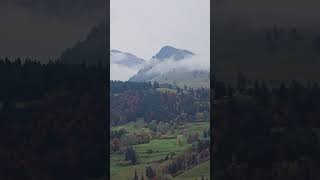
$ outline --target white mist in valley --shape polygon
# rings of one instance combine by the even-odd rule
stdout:
[[[136,74],[139,70],[139,69],[127,67],[128,66],[121,65],[114,63],[110,63],[110,80],[113,80],[126,81],[131,77]]]
[[[110,80],[115,80],[126,81],[131,77],[134,75],[142,68],[145,61],[129,53],[119,51],[115,50],[111,50],[110,53]]]

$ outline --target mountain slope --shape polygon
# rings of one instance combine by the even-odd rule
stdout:
[[[61,59],[63,63],[72,64],[80,64],[84,62],[88,65],[97,65],[101,60],[102,64],[102,65],[107,66],[108,64],[106,60],[107,59],[107,55],[105,47],[106,47],[106,42],[104,37],[106,36],[106,27],[104,23],[101,23],[96,26],[92,28],[90,32],[88,34],[85,40],[77,42],[72,48],[69,48],[62,52]]]

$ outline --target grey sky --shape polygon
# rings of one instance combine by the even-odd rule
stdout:
[[[132,53],[144,59],[149,59],[159,51],[162,46],[169,45],[183,49],[187,49],[195,53],[208,55],[210,52],[210,0],[126,0],[111,0],[110,5],[111,22],[110,26],[111,34],[111,42],[110,43],[111,49],[115,49]]]
[[[308,28],[314,28],[319,26],[318,19],[320,18],[320,14],[318,8],[320,4],[320,1],[316,0],[303,0],[305,1],[297,0],[216,0],[214,5],[213,12],[214,21],[216,24],[221,22],[226,23],[237,21],[236,22],[246,23],[250,26],[259,26],[257,27],[265,26],[269,26],[275,24],[282,26],[292,26]]]
[[[35,57],[42,61],[46,61],[50,58],[54,58],[59,57],[62,51],[66,48],[71,47],[78,41],[84,38],[87,32],[102,19],[105,12],[105,2],[100,0],[93,0],[89,1],[85,0],[77,0],[77,4],[72,0],[4,0],[0,2],[0,21],[1,25],[0,32],[0,56],[2,57],[6,56],[15,58],[18,57]]]

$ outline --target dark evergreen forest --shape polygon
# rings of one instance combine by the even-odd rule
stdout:
[[[250,81],[242,74],[239,72],[236,85],[233,87],[221,81],[216,81],[214,91],[212,121],[214,127],[212,145],[215,179],[246,179],[250,180],[261,179],[259,180],[276,179],[283,180],[295,178],[300,179],[319,179],[320,155],[319,130],[320,124],[319,120],[320,104],[320,88],[317,82],[300,83],[298,81],[284,82],[279,86],[274,86],[262,81]]]
[[[86,179],[94,177],[103,177],[106,173],[106,141],[107,95],[108,84],[106,80],[108,70],[104,69],[100,65],[88,67],[84,64],[78,65],[69,65],[63,64],[59,61],[52,61],[47,64],[41,64],[37,61],[25,59],[23,62],[19,59],[12,61],[6,58],[0,60],[0,163],[0,179],[13,179],[11,180],[32,179]]]

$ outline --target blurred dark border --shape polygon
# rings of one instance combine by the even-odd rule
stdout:
[[[106,28],[105,28],[107,32],[104,34],[106,34],[105,41],[105,47],[107,55],[107,68],[109,72],[107,77],[105,78],[108,80],[107,83],[107,88],[108,92],[107,97],[107,108],[106,113],[107,111],[106,118],[106,145],[107,143],[106,149],[107,163],[106,167],[108,179],[110,176],[110,141],[109,143],[110,135],[110,92],[110,50],[109,52],[110,46],[110,0],[105,0],[105,18],[105,24]]]
[[[214,29],[213,31],[214,25],[214,19],[212,10],[214,9],[214,2],[216,1],[210,1],[210,139],[211,143],[210,150],[210,178],[211,180],[213,179],[214,167],[214,155],[213,146],[214,136],[213,138],[214,122],[213,109],[214,108],[213,105],[214,105],[213,100],[213,93],[215,81],[214,78],[214,65],[213,67],[214,61]]]

